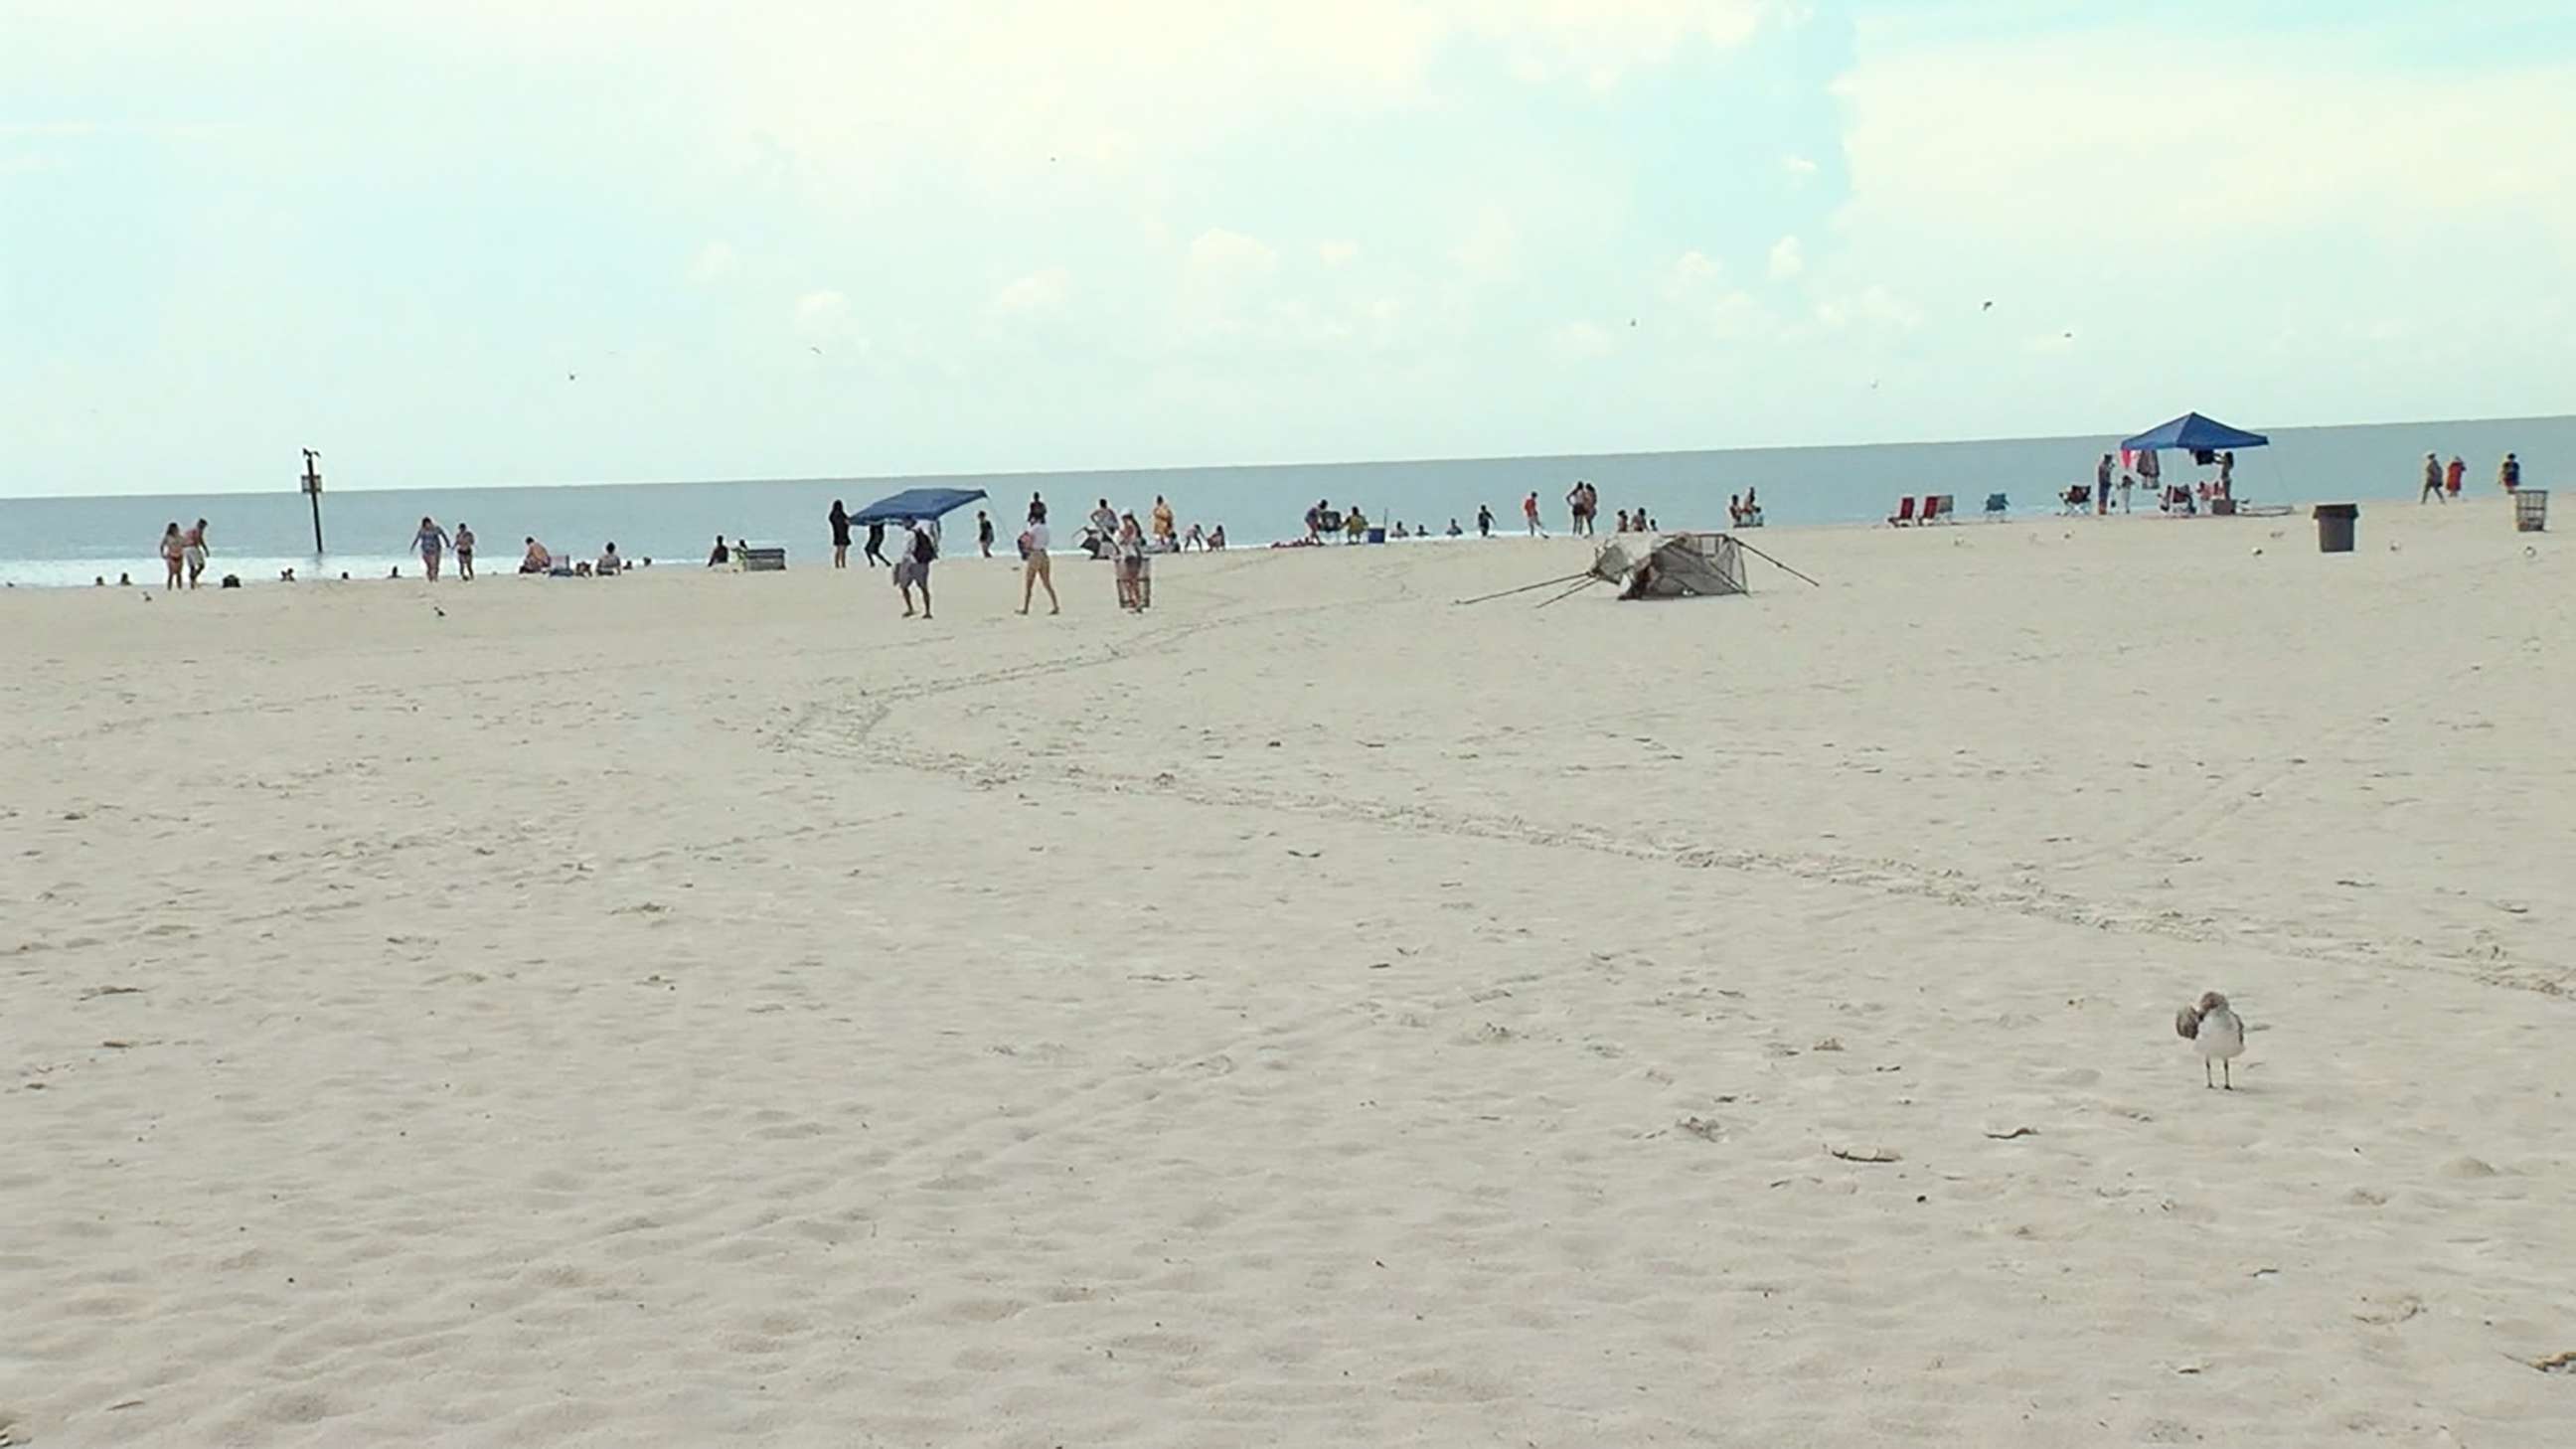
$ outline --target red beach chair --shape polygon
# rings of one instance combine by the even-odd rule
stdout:
[[[1892,526],[1905,526],[1914,522],[1916,501],[1913,495],[1901,496],[1899,510],[1886,521]]]

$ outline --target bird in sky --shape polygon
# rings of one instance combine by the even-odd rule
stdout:
[[[1987,300],[1982,304],[1981,311],[1991,311],[1994,305],[1993,301]]]

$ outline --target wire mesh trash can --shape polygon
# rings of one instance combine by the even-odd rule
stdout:
[[[2312,510],[2317,526],[2320,553],[2345,553],[2354,551],[2359,508],[2354,504],[2319,504]]]
[[[2521,489],[2515,493],[2515,524],[2518,532],[2544,532],[2549,496],[2547,490]]]

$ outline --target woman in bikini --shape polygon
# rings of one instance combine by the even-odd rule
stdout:
[[[182,586],[186,546],[178,524],[173,520],[167,526],[160,544],[160,551],[167,570],[166,588],[176,590]]]

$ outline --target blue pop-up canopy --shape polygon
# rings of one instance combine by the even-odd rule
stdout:
[[[2208,452],[2267,446],[2268,438],[2263,435],[2242,431],[2192,412],[2126,440],[2121,445],[2124,451],[2145,452],[2169,450]]]
[[[988,496],[985,491],[944,488],[918,488],[904,491],[880,500],[851,515],[851,521],[862,525],[885,522],[906,522],[935,519],[959,508]]]

